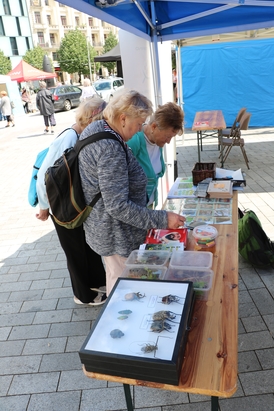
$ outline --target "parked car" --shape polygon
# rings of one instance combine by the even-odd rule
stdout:
[[[112,78],[104,79],[100,79],[94,82],[93,85],[96,91],[99,95],[102,98],[107,102],[111,101],[110,100],[113,96],[115,92],[124,88],[124,81],[122,78],[118,77],[114,77]]]
[[[63,110],[68,111],[73,107],[77,107],[80,103],[80,98],[82,93],[82,89],[76,86],[72,85],[61,85],[63,86],[59,86],[53,87],[49,89],[52,93],[52,97],[53,99],[55,111],[59,111]]]

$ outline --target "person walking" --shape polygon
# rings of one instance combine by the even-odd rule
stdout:
[[[7,123],[8,124],[4,127],[9,127],[12,125],[13,128],[15,126],[14,119],[12,111],[12,105],[9,97],[8,96],[6,91],[1,91],[0,96],[1,94],[1,104],[0,109],[2,113],[2,115],[6,117]]]
[[[77,304],[87,304],[93,306],[103,304],[106,298],[105,293],[105,287],[106,281],[105,270],[101,256],[91,249],[86,241],[83,225],[74,229],[68,229],[57,224],[52,216],[51,217],[54,225],[61,245],[65,253],[67,261],[67,265],[71,280],[72,287],[74,295],[74,302]],[[37,174],[37,192],[40,211],[36,214],[36,218],[42,221],[46,221],[49,217],[50,213],[45,184],[45,175],[46,171],[62,154],[67,149],[74,146],[80,134],[90,122],[94,121],[102,117],[102,112],[106,104],[98,95],[96,97],[81,103],[76,112],[76,122],[71,128],[67,129],[52,142],[48,152]]]
[[[127,143],[130,148],[145,172],[148,179],[147,190],[148,202],[147,206],[154,208],[158,205],[158,179],[163,176],[166,168],[163,156],[163,148],[166,143],[169,144],[174,136],[178,135],[182,135],[183,131],[184,112],[176,103],[168,102],[157,109],[146,124],[143,125],[142,130],[134,135]]]
[[[23,87],[21,95],[21,99],[23,103],[24,110],[26,114],[30,113],[29,107],[29,103],[31,103],[30,95],[29,95],[28,91],[24,88]]]
[[[95,96],[97,94],[94,89],[91,83],[90,79],[86,78],[85,78],[83,82],[83,86],[84,86],[82,90],[82,94],[80,98],[80,100],[81,102],[86,100],[87,98],[91,98]]]
[[[53,135],[54,131],[54,127],[56,126],[56,122],[54,114],[54,106],[52,98],[52,95],[50,91],[46,89],[47,85],[46,82],[42,81],[40,83],[40,92],[39,90],[36,96],[36,105],[42,115],[43,115],[44,119],[45,128],[44,133],[47,134],[49,133],[49,124],[51,127],[51,132]]]
[[[115,137],[117,141],[110,139],[104,139],[88,145],[83,148],[78,156],[79,170],[83,192],[87,205],[100,191],[101,197],[94,206],[91,213],[84,222],[84,226],[87,242],[94,251],[103,256],[106,269],[106,275],[107,297],[111,291],[116,281],[123,273],[126,259],[132,251],[137,249],[144,242],[149,228],[161,228],[176,229],[184,225],[185,218],[181,215],[163,210],[154,210],[147,208],[147,196],[146,192],[147,178],[142,168],[131,151],[125,143],[138,131],[140,131],[147,117],[152,114],[152,102],[143,95],[134,90],[128,91],[124,89],[122,93],[118,91],[105,108],[103,114],[104,119],[89,124],[81,134],[80,141],[98,132],[104,131]]]

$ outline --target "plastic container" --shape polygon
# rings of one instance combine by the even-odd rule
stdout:
[[[211,269],[203,268],[194,269],[186,268],[174,268],[170,267],[167,271],[164,279],[170,281],[192,281],[195,293],[197,299],[202,300],[207,300],[209,292],[212,286],[212,282],[214,273]]]
[[[194,228],[193,232],[193,236],[198,247],[203,249],[207,249],[215,246],[215,240],[218,235],[218,232],[216,228],[212,226],[208,225],[202,225]]]
[[[211,268],[212,264],[213,256],[211,252],[203,251],[204,252],[194,251],[175,251],[177,252],[173,252],[171,258],[169,266],[171,268]]]
[[[159,280],[163,279],[166,273],[167,269],[168,268],[163,266],[139,265],[133,265],[131,266],[126,266],[126,267],[121,276],[121,277],[134,278],[140,279],[155,280]]]
[[[133,250],[124,264],[129,265],[137,265],[162,266],[166,265],[170,257],[170,253],[169,251],[161,250],[157,251],[149,250]]]

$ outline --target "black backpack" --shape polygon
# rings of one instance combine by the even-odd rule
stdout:
[[[48,168],[45,175],[45,182],[47,195],[51,210],[52,215],[56,223],[69,229],[73,229],[80,226],[86,219],[94,206],[101,196],[101,192],[97,193],[91,203],[87,205],[83,193],[79,171],[78,159],[78,155],[82,148],[87,145],[103,139],[112,139],[118,141],[122,146],[127,154],[126,148],[119,139],[109,132],[100,132],[88,137],[83,140],[78,140],[74,147],[67,149],[59,159],[55,161],[54,165]]]
[[[238,211],[239,216],[238,225],[238,230],[239,252],[244,259],[255,267],[260,268],[274,267],[274,243],[270,240],[266,234],[263,229],[260,221],[256,214],[251,210],[245,210],[243,213],[239,208]]]

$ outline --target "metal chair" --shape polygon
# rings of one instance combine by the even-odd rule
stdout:
[[[226,160],[233,146],[239,146],[241,149],[244,158],[248,169],[250,169],[248,159],[244,146],[245,143],[243,138],[241,138],[241,130],[247,130],[248,128],[251,116],[251,113],[249,113],[245,112],[242,116],[240,120],[239,124],[234,130],[233,135],[227,138],[226,137],[222,137],[222,145],[223,150],[220,156],[223,155],[223,163]]]
[[[233,137],[234,134],[236,130],[239,125],[240,121],[242,117],[246,111],[246,108],[241,108],[238,113],[231,128],[229,128],[222,130],[222,136],[225,137],[230,138],[228,137]]]

